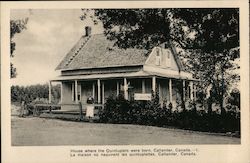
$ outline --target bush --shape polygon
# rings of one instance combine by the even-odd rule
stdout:
[[[99,115],[102,122],[115,123],[128,123],[129,111],[130,108],[129,101],[125,100],[123,96],[122,98],[122,95],[120,95],[115,99],[114,99],[111,97],[108,98],[105,104],[104,109],[100,111]]]
[[[197,111],[195,102],[190,100],[189,106],[189,110],[185,109],[178,111],[179,110],[172,111],[172,106],[171,102],[167,107],[166,102],[160,107],[158,94],[156,93],[153,97],[151,101],[128,101],[124,99],[122,95],[120,95],[116,98],[108,97],[107,101],[103,110],[99,114],[100,118],[100,122],[109,123],[114,123],[137,124],[141,125],[162,126],[170,126],[185,129],[195,130],[199,131],[216,132],[240,132],[240,113],[232,109],[224,114],[220,114],[215,112],[207,113],[203,110]]]

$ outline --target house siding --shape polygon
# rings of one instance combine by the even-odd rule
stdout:
[[[170,48],[166,49],[158,47],[154,48],[149,56],[149,57],[145,64],[146,65],[154,66],[160,68],[164,69],[168,69],[172,70],[179,71],[179,69],[175,60],[172,52]],[[160,48],[161,49],[160,51],[160,55],[161,61],[160,65],[156,65],[156,48]],[[166,61],[167,55],[167,50],[170,51],[171,66],[167,65]]]
[[[72,103],[72,83],[70,82],[62,82],[62,103],[67,104]]]

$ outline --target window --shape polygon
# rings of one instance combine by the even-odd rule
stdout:
[[[160,53],[159,48],[158,47],[156,50],[156,56],[160,56],[159,52]]]
[[[160,48],[156,48],[156,65],[158,65],[158,67],[161,63],[161,57],[160,52]]]
[[[167,50],[166,53],[166,67],[171,67],[171,54],[170,50]]]

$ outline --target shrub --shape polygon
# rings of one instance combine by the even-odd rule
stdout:
[[[167,107],[166,100],[161,108],[159,101],[159,97],[157,93],[152,95],[152,101],[126,101],[122,95],[120,95],[116,98],[110,97],[108,98],[104,108],[99,114],[100,118],[100,122],[109,123],[124,123],[145,125],[160,126],[170,126],[185,129],[195,130],[199,131],[216,132],[233,132],[237,131],[240,132],[240,113],[232,109],[231,109],[224,114],[220,114],[215,112],[207,113],[203,110],[197,111],[196,107],[196,103],[194,101],[190,101],[189,105],[189,109],[184,109],[180,111],[176,110],[173,113],[171,102]]]

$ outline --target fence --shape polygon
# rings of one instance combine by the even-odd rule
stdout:
[[[90,119],[94,117],[98,117],[99,112],[103,107],[103,105],[101,104],[83,104],[80,102],[77,104],[25,104],[25,102],[22,102],[21,106],[20,115],[22,117],[29,115],[38,116],[40,116],[41,113],[60,114],[69,114],[78,115],[81,121],[82,120],[85,118],[89,118]],[[66,110],[61,110],[61,106],[69,106],[67,107],[72,108],[74,109]],[[93,108],[93,110],[89,109],[87,108]],[[91,112],[89,114],[86,112]],[[92,112],[93,116],[91,116],[91,114]],[[85,116],[89,115],[88,116],[88,117]]]

